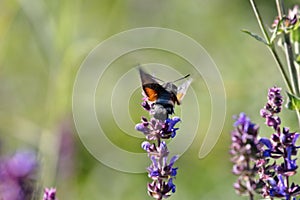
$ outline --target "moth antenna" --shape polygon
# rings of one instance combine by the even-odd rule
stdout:
[[[172,82],[176,82],[186,78],[190,76],[190,74],[189,74],[185,75],[185,76],[178,79]]]

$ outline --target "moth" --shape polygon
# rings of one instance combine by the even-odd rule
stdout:
[[[191,78],[188,79],[180,85],[178,86],[177,86],[173,83],[181,80],[185,79],[191,75],[189,74],[177,80],[170,82],[165,82],[147,73],[139,67],[140,76],[142,84],[142,87],[144,92],[148,98],[148,100],[162,106],[167,110],[167,114],[173,114],[174,112],[174,107],[176,104],[179,105],[181,104],[184,97],[190,84],[191,84],[192,80]],[[158,84],[157,80],[164,82],[163,84]]]

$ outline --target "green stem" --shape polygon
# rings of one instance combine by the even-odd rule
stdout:
[[[290,38],[290,33],[284,31],[284,42],[285,54],[289,71],[291,80],[292,80],[292,93],[295,94],[298,98],[300,95],[298,78],[299,75],[296,67],[294,61],[294,54],[292,44]],[[282,20],[285,15],[284,10],[284,4],[282,0],[276,0],[276,4],[279,18],[279,20]],[[300,111],[298,110],[296,110],[296,112],[298,120],[299,128],[300,126]],[[285,29],[285,27],[282,28]]]
[[[290,93],[294,92],[293,91],[292,85],[285,70],[284,71],[284,67],[275,49],[274,45],[270,46],[269,45],[269,49],[275,60],[280,71],[287,86]]]
[[[284,43],[286,57],[287,59],[287,64],[289,68],[290,73],[290,77],[292,77],[293,82],[293,86],[294,92],[298,97],[300,96],[299,87],[298,79],[297,75],[298,73],[295,65],[294,64],[294,56],[292,47],[290,39],[290,35],[289,33],[285,33],[284,35],[285,45]]]
[[[262,19],[260,14],[254,1],[255,0],[250,0],[251,5],[254,12],[260,28],[265,38],[265,39],[269,45],[268,46],[270,51],[274,58],[286,84],[288,88],[289,92],[291,92],[292,94],[293,88],[292,90],[292,85],[285,70],[284,71],[284,67],[277,53],[273,44],[270,44],[270,38],[267,32],[265,27],[264,27]]]
[[[295,94],[299,97],[300,96],[298,78],[298,73],[295,65],[294,64],[294,55],[292,45],[290,39],[290,35],[288,32],[284,32],[284,43],[285,53],[289,70],[290,75],[292,82],[293,90],[293,94]],[[276,4],[279,18],[279,20],[282,20],[285,15],[284,10],[284,5],[282,0],[276,0]],[[285,29],[285,27],[282,28]]]
[[[299,129],[300,127],[300,112],[297,108],[296,113],[297,114]]]
[[[299,53],[299,42],[297,41],[295,41],[294,44],[295,55],[298,55]]]
[[[265,27],[264,27],[262,19],[260,14],[254,1],[255,0],[250,0],[251,5],[253,10],[258,22],[260,28],[268,44],[270,44],[270,38],[267,32]]]
[[[254,197],[252,193],[250,191],[249,193],[249,200],[254,200]]]

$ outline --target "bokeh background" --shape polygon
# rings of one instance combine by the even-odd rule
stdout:
[[[191,37],[204,47],[218,66],[224,82],[227,96],[227,116],[222,134],[212,152],[203,159],[198,159],[198,152],[210,119],[210,100],[202,79],[196,79],[192,86],[203,92],[198,94],[201,119],[197,135],[189,149],[184,153],[176,163],[179,169],[176,181],[177,191],[170,199],[244,199],[237,196],[232,187],[236,177],[231,174],[231,164],[228,152],[230,144],[230,133],[233,121],[232,116],[242,111],[248,113],[252,120],[262,125],[261,133],[266,136],[271,134],[271,130],[263,126],[264,121],[258,115],[266,100],[267,89],[275,85],[286,88],[275,63],[267,48],[241,32],[241,28],[260,33],[249,2],[238,0],[225,1],[221,0],[191,0],[187,1],[177,0],[102,0],[98,1],[68,0],[0,0],[0,150],[1,156],[10,155],[18,149],[35,149],[39,154],[40,166],[39,183],[41,187],[56,186],[58,198],[63,200],[84,199],[110,199],[114,200],[139,199],[152,199],[146,194],[147,174],[133,174],[116,171],[102,164],[90,155],[79,140],[72,117],[72,92],[75,79],[81,64],[90,51],[102,41],[117,33],[133,28],[151,26],[174,29]],[[125,149],[135,152],[141,152],[140,147],[141,139],[131,139],[124,136],[111,119],[105,124],[112,130],[108,137],[116,144]],[[275,1],[256,0],[264,19],[268,27],[276,16]],[[140,97],[140,91],[133,94],[129,108],[133,119],[138,122],[141,114]],[[293,129],[298,131],[294,112],[283,111],[284,123]],[[145,52],[148,56],[154,53],[164,58],[165,52]],[[287,8],[300,1],[292,0],[286,3]],[[176,63],[175,57],[169,64]],[[122,68],[114,67],[115,72]],[[119,60],[119,67],[123,64]]]

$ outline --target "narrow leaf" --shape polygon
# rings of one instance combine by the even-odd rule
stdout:
[[[247,30],[240,30],[243,32],[249,35],[254,38],[260,42],[261,42],[269,46],[268,42],[263,38],[260,36]]]

